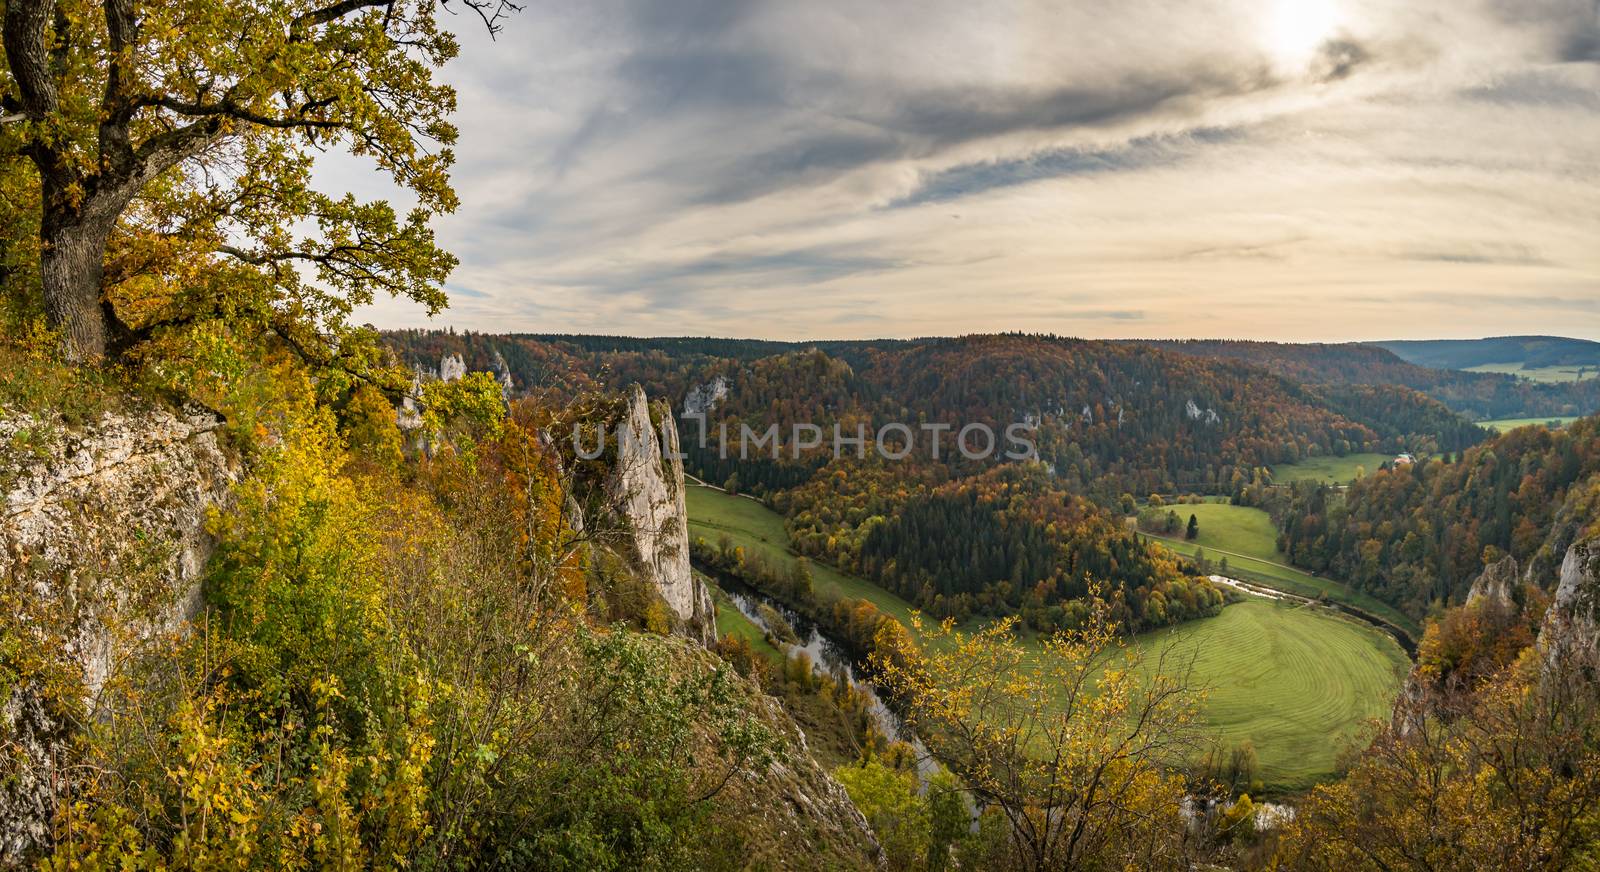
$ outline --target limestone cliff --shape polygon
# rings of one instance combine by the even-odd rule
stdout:
[[[1567,550],[1560,569],[1552,603],[1545,615],[1538,644],[1547,663],[1561,662],[1578,665],[1588,680],[1595,680],[1600,664],[1600,536],[1574,543]]]
[[[224,501],[240,470],[220,438],[221,421],[203,410],[158,408],[107,414],[88,426],[72,429],[34,417],[0,414],[0,491],[4,500],[0,525],[0,582],[7,612],[4,632],[18,636],[24,656],[6,661],[9,682],[0,685],[0,743],[8,752],[0,762],[0,868],[20,862],[43,841],[55,802],[56,761],[77,717],[92,716],[97,693],[129,646],[146,637],[178,628],[200,605],[199,581],[212,545],[204,529],[209,508]]]
[[[715,639],[714,605],[707,587],[695,576],[690,567],[684,473],[676,429],[666,405],[650,403],[638,384],[627,392],[624,406],[613,436],[616,446],[615,461],[605,486],[610,504],[614,506],[627,533],[623,549],[627,558],[654,586],[673,612],[680,632],[707,645]]]

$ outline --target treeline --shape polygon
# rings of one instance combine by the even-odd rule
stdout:
[[[1124,492],[1142,493],[1222,487],[1232,479],[1234,468],[1292,462],[1313,454],[1340,454],[1377,448],[1378,434],[1328,408],[1319,398],[1293,383],[1255,368],[1114,343],[1007,334],[940,340],[877,355],[862,376],[902,404],[902,415],[913,420],[981,422],[998,428],[1022,419],[1039,423],[1036,439],[1039,453],[1065,487],[1109,500]]]
[[[1317,391],[1333,409],[1372,428],[1387,444],[1403,447],[1414,453],[1431,454],[1441,451],[1458,451],[1480,443],[1492,435],[1489,430],[1467,421],[1442,403],[1422,393],[1400,385],[1386,384],[1331,384],[1318,387]]]
[[[999,433],[1015,422],[1035,423],[1034,442],[1063,487],[1107,500],[1126,492],[1231,491],[1236,470],[1293,462],[1307,456],[1418,448],[1415,433],[1444,450],[1469,444],[1473,435],[1443,410],[1416,397],[1327,397],[1255,367],[1124,344],[1011,334],[897,342],[829,343],[753,358],[749,349],[767,349],[772,343],[739,344],[731,340],[626,340],[603,337],[535,337],[402,331],[387,336],[406,361],[434,367],[442,353],[461,353],[470,368],[490,368],[498,355],[505,360],[518,389],[642,385],[649,394],[670,397],[679,413],[691,391],[720,380],[726,389],[706,419],[707,447],[699,447],[699,423],[680,419],[691,474],[720,483],[737,472],[741,486],[764,495],[795,486],[798,465],[815,471],[827,445],[796,463],[788,442],[795,424],[814,424],[830,435],[836,423],[846,435],[863,426],[871,434],[886,423],[966,425],[979,422]],[[944,435],[940,461],[933,463],[926,440],[906,463],[943,466],[958,476],[980,471],[982,462],[966,461],[954,450],[954,430]],[[741,424],[760,434],[776,424],[785,449],[776,461],[766,449],[741,460],[738,442]],[[1383,418],[1399,409],[1401,420]]]
[[[1281,546],[1293,563],[1340,578],[1418,617],[1435,605],[1459,601],[1486,562],[1506,553],[1544,568],[1557,561],[1580,527],[1589,522],[1600,502],[1595,475],[1600,472],[1600,418],[1589,418],[1557,431],[1539,427],[1519,428],[1460,454],[1379,471],[1356,482],[1343,495],[1329,488],[1299,485],[1274,509],[1283,530]]]

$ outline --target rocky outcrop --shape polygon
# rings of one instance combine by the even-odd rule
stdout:
[[[458,354],[447,354],[442,357],[439,370],[439,380],[447,383],[462,379],[466,374],[467,370],[463,357]]]
[[[1547,665],[1578,666],[1581,674],[1591,680],[1595,679],[1600,661],[1600,536],[1571,544],[1562,562],[1553,600],[1545,615],[1539,638],[1540,650]]]
[[[1469,605],[1482,602],[1490,603],[1499,608],[1511,610],[1516,608],[1515,592],[1522,583],[1519,564],[1514,557],[1508,555],[1499,561],[1486,567],[1471,585],[1466,602]]]
[[[616,432],[616,458],[605,486],[609,499],[627,531],[624,553],[636,570],[649,579],[674,613],[678,630],[706,645],[715,639],[714,606],[708,588],[693,574],[689,558],[685,480],[677,433],[668,408],[662,403],[652,405],[637,384],[628,391]]]
[[[749,855],[745,868],[781,870],[867,870],[880,868],[881,847],[869,823],[840,784],[816,759],[802,730],[777,698],[764,692],[757,681],[729,671],[730,691],[737,695],[739,708],[750,713],[773,734],[775,755],[768,761],[739,770],[713,801],[715,818],[723,825],[742,830]],[[730,669],[715,654],[683,641],[663,639],[661,653],[677,669],[694,672]]]
[[[755,849],[771,853],[764,868],[877,868],[880,849],[870,825],[839,782],[821,767],[810,751],[805,735],[776,699],[754,689],[762,719],[775,726],[788,751],[761,772],[747,774],[743,787],[735,792],[749,798],[742,805],[742,813],[758,820],[769,838]]]
[[[1207,425],[1214,425],[1220,422],[1220,418],[1217,412],[1211,408],[1202,409],[1193,399],[1188,399],[1185,405],[1185,414],[1189,421],[1200,421]]]
[[[684,398],[683,411],[685,416],[705,415],[713,409],[717,403],[728,394],[729,384],[726,376],[718,375],[712,381],[693,387]]]
[[[139,640],[179,628],[200,607],[200,578],[212,545],[204,529],[209,509],[225,500],[240,468],[220,439],[221,422],[212,414],[192,407],[184,410],[154,409],[106,415],[91,425],[73,430],[29,416],[0,416],[0,490],[4,500],[0,525],[0,582],[7,610],[3,632],[20,637],[26,662],[8,659],[4,665],[19,676],[0,691],[0,745],[7,751],[0,761],[0,867],[21,863],[44,841],[61,777],[55,768],[77,718],[94,716],[96,697],[115,666]]]
[[[509,403],[514,394],[514,382],[509,366],[500,351],[497,349],[492,352],[491,371],[500,386],[503,400]]]

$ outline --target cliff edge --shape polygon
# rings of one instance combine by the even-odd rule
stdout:
[[[222,422],[209,412],[193,408],[155,408],[109,413],[78,429],[0,409],[0,609],[0,745],[7,752],[0,756],[0,867],[19,864],[44,844],[62,780],[56,768],[77,723],[93,714],[101,687],[137,640],[176,630],[199,609],[201,575],[212,545],[205,526],[210,508],[224,503],[241,470],[220,437]]]

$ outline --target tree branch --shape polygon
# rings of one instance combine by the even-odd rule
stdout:
[[[331,129],[349,126],[348,122],[305,118],[280,118],[252,112],[236,105],[226,99],[217,103],[196,103],[159,95],[148,95],[137,100],[137,105],[163,108],[184,116],[198,118],[225,117],[267,127],[279,129]],[[337,102],[332,98],[310,102],[303,105],[302,112],[322,107]]]
[[[57,85],[52,75],[49,47],[46,37],[48,25],[56,11],[54,0],[11,0],[6,7],[3,24],[3,43],[10,69],[18,89],[18,105],[24,117],[39,121],[57,108],[59,101]]]
[[[297,41],[302,38],[306,30],[337,20],[361,9],[387,7],[392,8],[393,0],[344,0],[298,16],[290,24],[291,41]]]
[[[138,107],[131,99],[133,54],[137,39],[137,24],[132,0],[104,0],[103,8],[107,27],[109,55],[106,83],[102,99],[102,118],[98,130],[101,171],[121,175],[126,174],[132,166],[135,157],[128,128]]]

